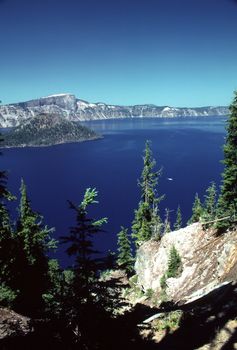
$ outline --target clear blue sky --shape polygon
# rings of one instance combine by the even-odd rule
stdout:
[[[3,104],[27,100],[55,93],[71,92],[80,98],[95,102],[101,101],[116,104],[132,104],[153,103],[159,105],[188,106],[227,105],[232,100],[233,90],[237,89],[237,1],[232,0],[81,0],[0,0],[0,98]]]

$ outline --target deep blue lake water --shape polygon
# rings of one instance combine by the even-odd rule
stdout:
[[[4,150],[1,160],[1,169],[6,169],[9,173],[9,189],[18,196],[21,176],[28,186],[28,192],[34,209],[43,214],[46,224],[50,227],[55,227],[55,237],[68,234],[70,226],[74,224],[74,213],[68,209],[67,199],[79,204],[86,187],[95,187],[99,192],[99,204],[94,206],[92,213],[95,217],[107,216],[110,222],[104,227],[107,232],[99,235],[96,244],[100,250],[116,249],[116,235],[122,225],[128,228],[133,218],[133,214],[139,200],[139,189],[137,184],[142,168],[142,154],[146,140],[151,140],[152,144],[153,155],[157,162],[157,168],[163,167],[162,176],[159,183],[158,193],[167,195],[161,205],[162,216],[166,207],[170,208],[172,221],[178,205],[180,204],[184,221],[190,217],[192,205],[196,191],[201,197],[213,179],[219,185],[223,166],[219,161],[224,158],[222,149],[225,136],[225,118],[219,117],[209,118],[161,119],[141,119],[97,121],[84,123],[104,135],[103,139],[89,142],[68,144],[44,148],[33,148],[11,149]],[[66,260],[61,246],[58,255],[62,262]]]

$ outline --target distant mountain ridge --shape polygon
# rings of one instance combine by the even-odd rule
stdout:
[[[192,108],[184,107],[185,108],[164,106],[157,106],[152,104],[136,105],[131,106],[113,105],[102,103],[91,103],[75,97],[77,96],[67,93],[69,94],[56,94],[28,101],[0,106],[0,127],[13,127],[18,125],[24,120],[42,113],[53,114],[59,115],[70,121],[81,121],[107,119],[151,117],[157,118],[161,117],[164,118],[208,116],[226,116],[228,113],[228,108],[224,106],[212,107],[212,106]]]

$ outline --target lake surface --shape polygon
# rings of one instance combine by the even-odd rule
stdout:
[[[5,149],[1,158],[1,169],[6,169],[9,173],[9,189],[18,196],[21,177],[26,181],[33,209],[43,214],[46,224],[50,227],[55,227],[55,237],[68,234],[70,226],[74,225],[75,221],[74,213],[68,207],[67,199],[79,204],[86,187],[95,187],[99,192],[99,204],[95,205],[91,213],[97,218],[104,216],[108,217],[109,223],[104,227],[106,232],[99,235],[96,244],[100,250],[116,249],[116,235],[121,225],[129,227],[133,218],[134,210],[137,206],[140,194],[137,182],[142,170],[142,154],[146,140],[151,140],[152,144],[153,155],[157,162],[157,168],[163,167],[158,189],[160,195],[165,194],[165,199],[160,205],[162,216],[167,206],[171,211],[171,219],[174,220],[175,212],[180,203],[184,223],[190,217],[192,205],[196,191],[202,196],[212,180],[220,184],[223,167],[220,161],[223,157],[222,147],[224,143],[226,118],[221,117],[209,118],[147,119],[132,119],[83,122],[105,136],[102,140],[75,143],[42,148]],[[63,252],[64,247],[60,247],[58,255],[63,264],[67,261]]]

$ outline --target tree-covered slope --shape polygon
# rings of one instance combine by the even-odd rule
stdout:
[[[71,142],[77,142],[96,139],[100,137],[92,130],[75,122],[68,121],[61,117],[55,114],[41,114],[34,117],[30,118],[24,121],[18,126],[9,132],[4,135],[4,140],[1,146],[4,147],[15,147],[38,146],[47,146]]]

